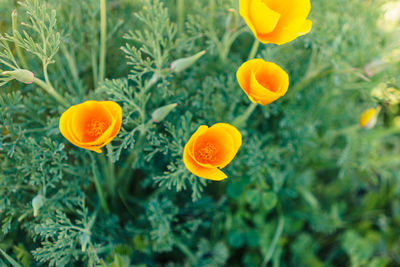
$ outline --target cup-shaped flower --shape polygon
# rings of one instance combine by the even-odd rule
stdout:
[[[263,43],[272,43],[280,45],[291,41],[300,36],[307,34],[312,29],[312,22],[307,19],[311,6],[310,0],[239,0],[239,13],[245,21],[258,40]]]
[[[242,143],[242,137],[239,131],[232,125],[224,123],[217,123],[210,127],[204,125],[200,126],[196,132],[191,137],[184,148],[183,159],[185,165],[188,170],[197,176],[207,179],[218,181],[227,178],[226,174],[220,170],[226,166],[232,161],[239,149]]]
[[[359,123],[362,128],[369,129],[373,128],[376,124],[377,123],[377,119],[379,112],[378,110],[374,108],[371,108],[366,110],[361,114]]]
[[[98,153],[102,153],[101,148],[113,140],[120,130],[122,122],[122,109],[116,102],[110,101],[95,101],[91,100],[80,104],[72,106],[61,115],[59,122],[59,128],[62,135],[73,144],[79,147],[97,152]]]
[[[262,59],[252,59],[242,64],[236,73],[238,82],[240,86],[253,103],[257,103],[262,105],[266,105],[273,102],[286,94],[289,86],[289,76],[284,70],[274,63],[265,61]]]

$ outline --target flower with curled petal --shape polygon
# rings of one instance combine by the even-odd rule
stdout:
[[[218,181],[227,178],[226,174],[220,170],[226,166],[232,161],[239,149],[242,143],[242,137],[239,131],[232,125],[224,123],[217,123],[210,127],[204,125],[200,126],[196,132],[191,137],[185,146],[183,156],[183,160],[185,165],[188,170],[197,176],[207,179]]]
[[[110,101],[95,101],[91,100],[80,104],[72,106],[63,113],[59,121],[59,128],[62,135],[73,144],[79,147],[97,152],[98,153],[102,153],[101,148],[113,140],[120,130],[122,122],[122,109],[116,102]]]
[[[272,43],[280,45],[291,41],[300,36],[307,34],[312,29],[312,21],[306,19],[312,6],[311,5],[310,0],[239,0],[239,13],[245,21],[258,40],[263,43]]]

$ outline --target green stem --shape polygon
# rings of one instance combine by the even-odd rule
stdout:
[[[96,85],[97,85],[99,80],[98,79],[98,68],[97,57],[95,53],[95,52],[92,51],[91,56],[92,71],[93,77],[93,84]]]
[[[256,38],[254,41],[248,57],[248,60],[250,60],[254,58],[255,57],[259,47],[260,43]]]
[[[309,76],[302,80],[293,87],[290,91],[290,95],[293,96],[298,92],[305,88],[307,86],[314,81],[326,76],[335,72],[335,70],[333,69],[329,69],[318,72]]]
[[[75,59],[75,57],[73,57],[67,49],[65,45],[61,45],[61,49],[63,52],[66,59],[73,78],[76,85],[79,85],[79,74],[76,66],[77,66]]]
[[[61,104],[65,107],[69,107],[70,106],[68,102],[59,94],[58,94],[52,86],[45,82],[40,79],[36,78],[35,77],[34,83],[41,87],[42,88],[51,95]]]
[[[129,177],[133,162],[137,157],[138,149],[144,141],[145,139],[145,134],[146,130],[142,131],[144,132],[141,132],[138,140],[135,144],[135,146],[133,150],[129,155],[125,163],[125,164],[124,168],[120,171],[117,177],[117,180],[118,182],[125,177]]]
[[[100,0],[100,13],[101,19],[100,23],[101,23],[100,27],[101,25],[100,39],[101,37],[100,44],[100,51],[99,80],[100,82],[104,81],[105,77],[106,69],[105,63],[106,59],[106,48],[107,28],[107,21],[106,4],[106,0]]]
[[[189,258],[189,261],[190,263],[194,263],[196,261],[196,257],[195,256],[190,250],[187,245],[182,242],[178,240],[175,240],[174,244]]]
[[[113,170],[113,164],[108,161],[105,156],[104,153],[102,153],[98,155],[98,157],[102,166],[103,173],[105,181],[105,182],[107,185],[108,190],[112,199],[115,195],[115,182]]]
[[[92,168],[94,181],[97,193],[100,200],[101,205],[104,211],[107,213],[109,212],[108,206],[104,195],[104,192],[101,185],[99,180],[99,176],[96,168],[95,163],[96,162],[92,154],[92,152],[89,152],[90,156],[92,160]]]
[[[182,34],[184,30],[184,18],[185,14],[184,5],[184,0],[177,0],[177,16],[178,30],[179,34]]]
[[[18,32],[18,27],[17,14],[17,10],[14,10],[12,13],[12,26],[13,34],[14,38],[18,38],[16,36]],[[15,45],[17,55],[21,62],[21,64],[24,69],[28,69],[28,67],[24,54],[22,50],[19,46]]]
[[[274,253],[278,242],[283,232],[284,226],[284,222],[285,222],[283,213],[282,208],[279,203],[277,207],[278,215],[278,223],[276,231],[270,246],[264,258],[262,265],[263,266],[265,267],[271,259]]]
[[[247,109],[245,113],[242,115],[237,117],[231,124],[238,128],[242,127],[243,125],[249,118],[252,114],[256,108],[258,104],[256,103],[252,103]]]
[[[215,0],[209,0],[209,8],[210,20],[209,18],[210,27],[214,27],[214,23],[215,11],[216,3],[215,5]]]

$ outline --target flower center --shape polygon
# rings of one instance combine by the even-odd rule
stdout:
[[[88,123],[87,128],[87,134],[92,137],[97,137],[101,136],[108,127],[110,125],[108,125],[104,122],[93,119]]]
[[[207,142],[207,143],[200,147],[197,151],[197,158],[200,162],[205,163],[207,163],[212,162],[216,160],[217,150],[217,148],[211,143]]]

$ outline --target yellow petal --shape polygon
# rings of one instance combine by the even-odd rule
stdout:
[[[252,0],[250,5],[249,16],[251,22],[254,27],[256,34],[254,35],[264,34],[272,32],[278,23],[279,19],[281,15],[271,9],[261,0]]]
[[[207,168],[224,167],[231,162],[234,157],[235,153],[235,147],[233,138],[230,134],[220,127],[214,127],[214,125],[208,129],[199,136],[195,142],[193,149],[193,158],[199,165]],[[207,146],[207,144],[212,145],[215,149],[216,153],[215,155],[215,159],[211,161],[205,161],[201,159],[201,153],[199,153],[203,147]]]
[[[199,177],[211,180],[218,181],[222,180],[227,178],[226,174],[217,168],[206,168],[199,165],[197,163],[190,155],[188,151],[189,149],[187,144],[184,149],[183,158],[184,163],[187,169],[195,175]]]
[[[242,144],[242,136],[239,130],[235,127],[229,124],[225,123],[216,123],[218,124],[214,124],[211,128],[215,127],[216,128],[220,128],[227,132],[232,138],[234,142],[234,147],[235,155],[237,152]]]
[[[268,34],[262,35],[260,36],[260,40],[264,43],[274,43],[280,45],[287,43],[292,41],[298,37],[306,34],[310,32],[312,28],[312,21],[308,20],[304,20],[300,25],[300,23],[294,27],[278,28],[274,31]]]

